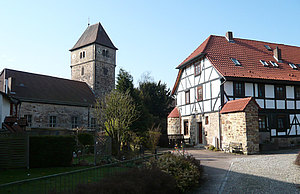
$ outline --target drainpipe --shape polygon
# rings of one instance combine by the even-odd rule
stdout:
[[[219,137],[219,149],[223,150],[222,149],[222,142],[221,138],[222,136],[221,135],[222,131],[221,116],[220,111],[222,107],[222,105],[220,105],[218,109],[219,124],[219,134],[218,132],[219,136],[218,139]]]
[[[219,149],[223,150],[222,149],[222,139],[221,141],[222,133],[222,129],[221,116],[220,112],[222,108],[222,103],[218,108],[219,125],[219,134],[218,132],[219,136],[218,134],[219,142]],[[221,86],[224,85],[225,81],[226,83],[226,79],[227,78],[223,77],[224,81],[220,84],[220,88],[221,90]],[[223,93],[222,95],[224,95]],[[221,99],[221,96],[220,97]]]

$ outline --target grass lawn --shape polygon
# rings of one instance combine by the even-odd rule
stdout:
[[[0,185],[6,183],[17,181],[45,176],[59,173],[71,171],[79,169],[89,168],[88,167],[84,167],[80,166],[82,167],[64,167],[46,168],[42,168],[22,169],[16,169],[0,170]]]
[[[112,166],[110,167],[91,168],[88,170],[82,171],[70,174],[59,176],[51,177],[43,179],[30,181],[23,184],[16,184],[4,187],[0,187],[0,193],[47,193],[52,190],[56,190],[58,192],[62,192],[70,190],[75,188],[77,184],[82,183],[90,183],[99,181],[105,177],[109,176],[114,173],[129,169],[125,167]],[[19,169],[11,170],[0,171],[0,176],[1,184],[10,182],[14,181],[27,179],[65,172],[87,168],[87,167],[63,167],[61,168],[39,168],[27,170],[23,169]],[[30,173],[30,176],[27,174]]]

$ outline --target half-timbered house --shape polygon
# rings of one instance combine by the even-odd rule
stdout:
[[[176,98],[176,107],[179,112],[178,118],[180,125],[174,126],[169,122],[170,127],[177,127],[181,134],[190,139],[193,144],[201,144],[205,145],[210,144],[221,147],[224,139],[224,124],[229,122],[222,117],[222,109],[227,102],[248,97],[252,97],[259,106],[258,117],[257,121],[259,130],[259,144],[272,143],[282,146],[286,146],[293,144],[300,143],[300,51],[300,47],[286,45],[246,39],[234,38],[232,32],[227,32],[225,37],[212,35],[207,38],[199,47],[180,64],[176,67],[179,71],[172,93]],[[246,123],[240,122],[240,126]],[[247,126],[252,125],[249,122]],[[236,128],[239,126],[230,126]],[[234,134],[238,136],[241,134]]]

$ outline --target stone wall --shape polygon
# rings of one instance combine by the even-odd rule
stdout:
[[[230,143],[242,143],[243,153],[246,154],[253,154],[259,152],[259,140],[258,117],[258,108],[252,100],[247,106],[244,112],[236,112],[223,114],[221,115],[222,123],[222,147],[229,146]]]
[[[76,80],[86,82],[95,93],[96,98],[102,98],[108,93],[115,88],[115,78],[116,56],[116,50],[104,46],[93,44],[79,49],[77,49],[71,52],[71,76],[73,80]],[[84,51],[85,53],[85,58],[80,58],[80,53]],[[102,52],[103,50],[107,51],[107,55],[103,55]]]
[[[206,137],[204,139],[204,144],[208,145],[212,145],[216,147],[219,147],[219,139],[218,141],[219,133],[219,113],[217,112],[213,113],[209,113],[205,114],[202,120],[203,131],[204,135],[202,136]],[[208,117],[208,124],[205,123],[206,117]]]
[[[229,146],[230,143],[242,143],[244,153],[245,152],[246,152],[247,141],[246,124],[246,116],[245,112],[234,112],[236,113],[232,113],[222,114],[221,118],[222,120],[222,146],[223,148]]]
[[[168,122],[167,133],[168,135],[181,134],[180,131],[180,118],[168,118]]]
[[[78,127],[89,128],[91,120],[94,116],[93,109],[86,107],[71,106],[63,105],[44,104],[40,103],[34,103],[22,102],[20,110],[20,116],[28,115],[32,115],[32,123],[31,128],[42,128],[46,129],[50,128],[49,124],[50,116],[56,116],[56,127],[53,127],[53,129],[72,129],[72,125],[71,118],[74,117],[78,117]]]
[[[258,116],[258,108],[254,102],[252,100],[248,105],[245,110],[246,116],[246,126],[247,140],[247,144],[246,151],[247,149],[247,154],[251,154],[258,153],[259,151],[259,135]]]

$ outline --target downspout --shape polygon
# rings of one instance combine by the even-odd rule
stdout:
[[[222,129],[221,116],[220,112],[222,108],[223,104],[222,106],[222,101],[221,104],[218,109],[219,123],[219,137],[218,135],[219,141],[219,147],[222,151],[222,139],[221,141],[222,133]],[[224,81],[221,83],[220,88],[221,90],[221,86],[224,85],[225,81],[226,83],[226,79],[227,78],[223,77]],[[223,95],[225,94],[220,94]],[[221,96],[220,97],[221,99]]]

